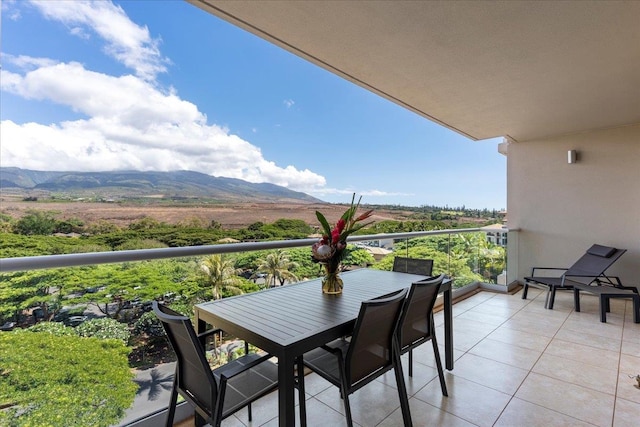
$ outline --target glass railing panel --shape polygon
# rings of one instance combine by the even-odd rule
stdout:
[[[422,237],[397,239],[391,244],[384,247],[393,250],[393,254],[382,260],[376,265],[380,268],[390,269],[393,264],[393,257],[398,256],[413,258],[433,259],[433,275],[444,274],[454,279],[454,287],[457,288],[478,282],[494,284],[506,281],[506,237],[497,243],[493,238],[482,231],[474,231],[434,235]]]

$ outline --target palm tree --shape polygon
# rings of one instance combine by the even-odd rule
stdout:
[[[237,286],[242,283],[240,279],[237,275],[240,272],[235,267],[232,260],[224,259],[221,255],[209,255],[200,263],[200,269],[209,285],[212,287],[213,296],[214,300],[222,298],[223,290],[235,294],[241,294],[242,290]]]
[[[296,275],[291,270],[298,267],[297,263],[290,260],[287,253],[282,250],[276,250],[276,251],[269,253],[257,268],[258,272],[266,273],[265,282],[269,287],[276,287],[276,281],[280,281],[280,285],[284,285],[286,280],[293,281],[297,281],[298,279]]]

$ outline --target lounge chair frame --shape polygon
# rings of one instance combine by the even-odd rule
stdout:
[[[596,244],[587,250],[585,254],[569,268],[545,267],[532,267],[531,276],[525,278],[522,299],[526,299],[529,286],[547,288],[545,303],[545,308],[553,309],[556,290],[573,290],[576,284],[590,285],[591,284],[612,286],[618,288],[624,288],[618,276],[605,276],[605,271],[625,253],[627,249],[618,249]],[[542,271],[564,271],[560,276],[541,276],[536,273]]]
[[[575,284],[573,289],[574,293],[574,308],[576,312],[581,312],[579,291],[582,291],[597,295],[599,296],[600,318],[601,323],[606,323],[606,313],[610,311],[610,298],[624,299],[628,298],[632,299],[633,317],[635,323],[640,323],[640,294],[637,287],[623,287],[621,288],[608,286]]]

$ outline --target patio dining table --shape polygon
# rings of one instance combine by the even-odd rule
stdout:
[[[341,273],[344,284],[343,294],[334,295],[322,294],[321,279],[310,280],[257,292],[199,304],[195,306],[196,332],[203,332],[208,324],[221,329],[231,335],[246,341],[278,358],[279,392],[278,402],[279,426],[295,426],[295,388],[294,365],[297,357],[317,347],[340,337],[351,335],[362,301],[378,297],[410,286],[412,282],[425,279],[425,276],[364,268]],[[451,280],[446,279],[440,289],[444,295],[445,365],[448,370],[453,370],[452,295]]]

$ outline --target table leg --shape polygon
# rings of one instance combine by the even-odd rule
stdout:
[[[198,334],[202,333],[206,331],[206,322],[203,320],[199,318],[199,314],[196,310],[195,317],[198,320],[196,321],[195,330],[196,334]]]
[[[279,378],[278,393],[278,401],[279,427],[295,427],[295,387],[294,366],[295,358],[287,355],[278,356],[278,374]]]
[[[444,290],[444,321],[445,343],[445,365],[447,370],[453,370],[454,366],[453,343],[453,324],[452,289]]]

